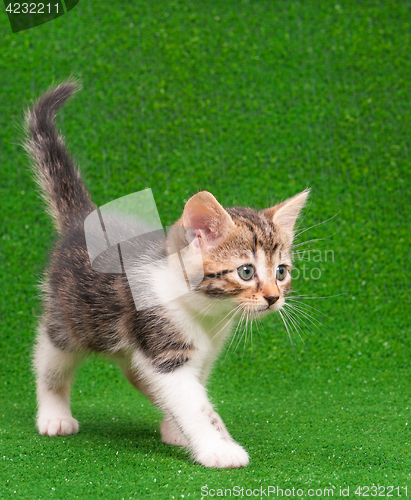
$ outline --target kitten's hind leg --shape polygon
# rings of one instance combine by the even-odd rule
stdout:
[[[69,400],[70,388],[73,378],[75,369],[78,365],[83,357],[78,354],[65,351],[54,346],[49,337],[44,326],[40,326],[39,330],[38,341],[35,351],[34,358],[34,365],[37,377],[37,397],[38,403],[37,426],[40,434],[52,436],[74,434],[78,432],[78,422],[72,417]]]
[[[174,421],[170,418],[172,417],[164,416],[160,428],[162,439],[163,442],[167,444],[178,446],[188,447],[189,445],[188,441],[178,428]]]
[[[162,441],[167,444],[188,447],[188,441],[181,432],[170,417],[165,415],[160,426]],[[131,384],[138,390],[150,398],[150,393],[147,384],[143,384],[135,372],[129,366],[123,362],[119,362],[124,374]]]

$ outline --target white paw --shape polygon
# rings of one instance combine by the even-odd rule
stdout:
[[[79,427],[78,421],[71,417],[65,416],[63,417],[54,417],[50,418],[44,417],[39,417],[37,424],[40,434],[45,435],[51,436],[64,435],[69,435],[78,433]]]
[[[213,447],[208,446],[207,449],[203,449],[195,454],[195,460],[206,467],[225,468],[237,468],[246,466],[249,462],[249,458],[247,452],[239,445],[233,441],[219,440],[219,442],[215,442]]]
[[[172,421],[166,418],[164,418],[162,422],[160,427],[162,439],[163,442],[167,444],[187,447],[188,443],[186,439]]]

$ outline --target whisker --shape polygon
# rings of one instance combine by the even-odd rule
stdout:
[[[194,318],[200,315],[205,317],[206,311],[210,310],[213,306],[215,307],[219,304],[215,301],[213,301],[209,303],[211,304],[206,305],[204,309],[203,309],[199,312],[195,314],[192,318]],[[218,299],[219,302],[226,301],[230,301],[233,299]]]
[[[331,220],[337,216],[338,216],[341,211],[340,211],[328,219],[319,223],[316,224],[300,232],[294,237],[295,239],[299,237],[300,235],[313,228],[323,224]]]
[[[317,320],[313,321],[310,316],[306,314],[302,311],[298,312],[302,317],[299,318],[302,323],[311,331],[317,340],[318,340],[318,336],[316,335],[315,331],[311,330],[310,326],[306,323],[303,318],[305,318],[321,333],[322,337],[327,338],[327,336],[322,330],[315,322],[316,321],[323,326],[323,327],[328,329],[328,327]]]
[[[290,313],[290,311],[288,311],[285,309],[283,309],[284,314],[288,317],[290,321],[293,325],[296,332],[300,338],[304,345],[305,345],[305,342],[301,334],[302,333],[303,334],[305,333],[303,331],[296,320]]]
[[[310,300],[319,299],[327,299],[341,296],[346,295],[348,295],[347,291],[343,293],[330,296],[320,296],[322,297],[314,296],[309,296],[305,295],[293,296],[290,294],[292,293],[291,291],[287,297],[287,298],[302,299]]]
[[[281,311],[279,310],[278,312],[284,324],[288,334],[291,346],[294,351],[294,345],[292,341],[292,339],[289,328]]]
[[[216,305],[216,304],[212,302],[206,306],[203,310],[199,312],[195,315],[192,317],[194,318],[198,316],[199,315],[205,316],[203,315],[205,315],[205,311],[210,309],[211,307]]]
[[[331,235],[327,237],[323,238],[312,239],[298,244],[293,246],[292,248],[298,248],[304,245],[314,242],[319,241],[323,241],[327,240],[331,238],[338,233],[336,232]]]
[[[226,352],[225,358],[226,357],[231,348],[231,346],[233,343],[234,339],[241,324],[245,313],[244,309],[244,307],[235,330],[232,336],[232,338],[229,346]]]
[[[249,312],[247,311],[246,323],[245,330],[244,344],[242,358],[242,362],[244,359],[245,352],[247,340],[248,324],[249,316]]]
[[[260,320],[257,316],[256,314],[255,319],[255,323],[257,331],[258,334],[261,340],[262,340],[262,338],[261,333],[259,328],[259,324],[258,324]]]
[[[247,307],[246,305],[244,309],[245,317],[244,315],[243,324],[244,322],[244,318],[246,321],[246,325],[244,325],[243,330],[234,351],[235,353],[239,347],[244,336],[246,332],[246,329],[248,321],[248,316]]]
[[[217,324],[212,327],[210,331],[211,331],[215,328],[222,322],[234,311],[235,313],[240,307],[239,305],[234,308],[234,309],[229,311]]]
[[[313,317],[310,317],[310,315],[304,311],[296,307],[289,304],[284,304],[287,305],[290,309],[294,308],[296,312],[302,315],[312,323],[321,333],[324,337],[326,337],[324,333],[318,326],[315,322],[315,321],[325,328],[327,328],[327,326],[322,323],[317,319]],[[305,324],[304,320],[303,323]]]
[[[291,300],[291,304],[289,304],[289,302],[286,303],[294,306],[296,305],[292,303],[294,302],[298,303],[299,308],[300,307],[305,306],[303,307],[308,308],[313,311],[311,314],[316,314],[319,316],[323,316],[331,320],[333,319],[318,309],[314,307],[309,304],[306,304],[300,300],[296,299],[297,300]]]
[[[321,329],[318,327],[317,323],[323,327],[327,329],[328,329],[328,327],[316,318],[310,314],[308,312],[294,306],[295,312],[302,315],[306,318],[321,332],[323,336],[325,336]]]
[[[247,311],[245,306],[244,311],[244,315],[241,327],[240,326],[239,332],[238,332],[240,336],[234,349],[234,352],[236,352],[241,342],[245,332],[245,326],[244,322],[248,321],[247,320]]]
[[[251,353],[251,357],[252,359],[253,351],[253,341],[252,343],[253,337],[253,323],[254,321],[253,314],[251,315],[250,326],[250,337]]]
[[[241,333],[245,317],[246,313],[247,312],[243,311],[238,327],[236,331],[236,339],[233,338],[231,343],[230,344],[230,348],[233,343],[233,353],[235,353],[237,349],[241,339],[242,335]],[[237,341],[237,338],[240,334],[240,337]],[[233,342],[234,340],[234,344]]]
[[[210,331],[212,330],[226,318],[228,317],[230,313],[232,313],[231,317],[228,320],[218,332],[213,336],[211,340],[212,340],[221,333],[224,329],[230,322],[233,318],[234,316],[241,306],[237,306],[234,310],[229,312],[218,324],[213,327]]]
[[[298,320],[302,322],[305,327],[312,333],[317,340],[318,340],[318,338],[316,334],[302,318],[298,317],[296,312],[288,310],[290,314],[293,313],[296,320],[298,319]],[[313,323],[314,325],[315,326],[321,331],[315,324],[316,323]],[[322,332],[321,333],[324,335]],[[300,314],[302,314],[301,312]],[[309,319],[308,317],[307,319]]]

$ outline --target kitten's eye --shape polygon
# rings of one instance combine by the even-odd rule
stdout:
[[[237,271],[239,275],[243,280],[247,281],[253,278],[255,274],[255,270],[253,266],[251,265],[243,265],[238,268]]]
[[[283,265],[281,265],[277,267],[276,274],[276,279],[280,281],[284,280],[287,274],[287,268]]]

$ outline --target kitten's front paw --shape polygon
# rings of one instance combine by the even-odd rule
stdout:
[[[186,439],[172,421],[166,418],[164,418],[161,424],[160,429],[161,431],[162,441],[167,444],[187,447],[188,443]]]
[[[237,468],[246,466],[249,462],[249,458],[247,452],[239,445],[233,441],[226,441],[220,440],[217,445],[214,441],[214,447],[208,447],[207,450],[202,450],[195,454],[195,460],[206,467],[225,468]]]
[[[55,436],[60,435],[69,435],[78,433],[79,428],[79,424],[74,418],[65,416],[67,417],[58,417],[48,418],[40,417],[37,422],[38,429],[41,435]]]

